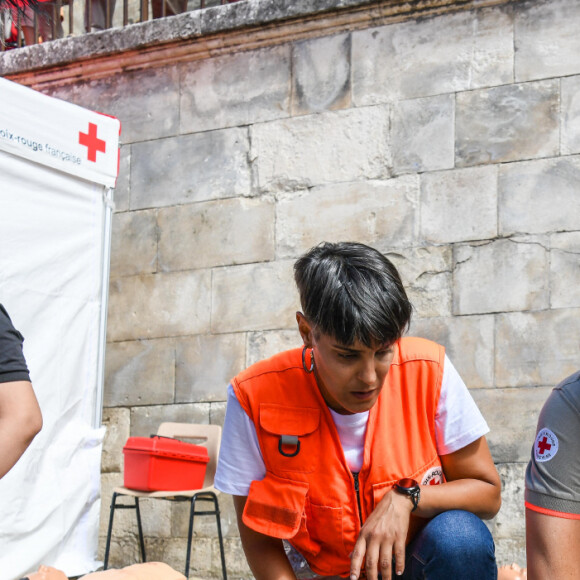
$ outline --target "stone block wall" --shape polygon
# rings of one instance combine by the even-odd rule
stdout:
[[[299,306],[291,275],[295,258],[321,240],[358,240],[382,250],[398,266],[415,308],[411,332],[443,343],[490,425],[489,443],[504,485],[502,510],[490,523],[500,563],[525,562],[523,480],[539,410],[551,387],[579,367],[580,301],[580,5],[577,0],[384,2],[323,0],[307,3],[248,0],[196,14],[212,31],[190,33],[191,14],[142,25],[141,32],[167,25],[170,42],[133,47],[138,66],[113,50],[81,75],[79,62],[48,65],[37,76],[31,63],[18,69],[18,57],[1,55],[13,78],[58,97],[117,116],[122,122],[121,169],[116,194],[111,269],[104,421],[109,426],[103,459],[103,538],[112,486],[122,483],[122,447],[128,435],[150,435],[163,420],[222,423],[228,379],[251,362],[300,343],[293,316]],[[143,509],[149,556],[183,568],[187,519],[179,506],[152,502]],[[197,523],[192,573],[205,578],[220,577],[219,555],[214,527],[210,521]],[[230,498],[221,496],[230,577],[251,578],[242,553]],[[120,513],[114,529],[113,564],[126,564],[139,559],[134,527],[129,513]],[[128,30],[97,35],[136,34]]]

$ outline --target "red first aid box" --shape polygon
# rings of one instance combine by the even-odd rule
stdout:
[[[123,448],[124,458],[124,484],[126,488],[143,491],[179,491],[197,489],[202,489],[207,465],[209,461],[207,448],[167,437],[154,436],[149,438],[145,437],[130,437]]]

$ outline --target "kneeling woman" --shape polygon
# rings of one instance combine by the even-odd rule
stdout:
[[[284,550],[284,539],[307,561],[314,575],[377,579],[379,572],[385,580],[397,575],[405,579],[495,579],[497,575],[492,538],[480,518],[492,518],[500,508],[500,482],[484,436],[489,428],[441,346],[420,338],[401,338],[409,323],[412,309],[394,265],[378,251],[359,243],[324,244],[312,249],[295,263],[295,277],[303,310],[295,315],[304,347],[281,353],[249,367],[231,381],[215,487],[234,496],[242,544],[251,570],[257,579],[295,579],[295,573]]]

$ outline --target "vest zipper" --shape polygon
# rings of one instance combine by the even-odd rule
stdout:
[[[361,505],[360,493],[359,476],[359,472],[351,472],[354,479],[354,487],[356,495],[358,510],[359,517],[361,528],[363,524],[362,510]]]

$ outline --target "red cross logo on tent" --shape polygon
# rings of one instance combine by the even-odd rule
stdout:
[[[89,122],[88,133],[79,132],[79,144],[83,145],[87,147],[87,157],[89,161],[96,162],[97,152],[106,152],[106,143],[104,140],[97,138],[97,125]]]

